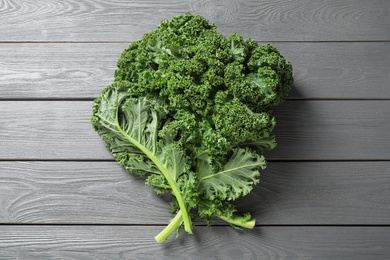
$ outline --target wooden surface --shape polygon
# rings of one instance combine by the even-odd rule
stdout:
[[[128,47],[128,42],[124,43],[3,43],[0,52],[0,99],[86,99],[91,100],[99,96],[102,88],[112,82],[117,59],[123,50]],[[390,80],[389,68],[390,64],[390,47],[387,42],[272,42],[286,58],[293,62],[295,86],[288,98],[311,99],[367,99],[390,98],[390,92],[388,88]]]
[[[160,231],[161,227],[149,226],[79,226],[75,225],[69,226],[48,225],[46,226],[3,226],[0,241],[0,250],[5,259],[38,259],[42,260],[61,259],[137,259],[148,260],[153,259],[176,260],[221,259],[226,260],[249,259],[355,259],[359,260],[376,259],[388,259],[388,252],[389,242],[385,238],[389,237],[390,227],[334,227],[298,226],[269,226],[257,227],[246,232],[224,227],[197,227],[198,231],[190,238],[182,236],[173,243],[156,244],[153,236]]]
[[[265,1],[261,0],[219,1],[211,0],[181,1],[59,0],[45,1],[0,0],[0,259],[271,259],[390,259],[390,2],[386,0]],[[271,41],[293,65],[295,84],[287,102],[275,110],[278,147],[267,155],[268,167],[262,174],[260,184],[246,197],[238,200],[239,210],[252,212],[258,223],[253,230],[237,231],[219,220],[211,227],[206,227],[204,222],[197,222],[194,236],[183,234],[176,241],[173,237],[163,244],[156,243],[153,237],[167,224],[170,198],[160,198],[137,177],[129,175],[112,159],[103,142],[90,126],[91,104],[103,88],[112,81],[116,60],[129,43],[155,28],[158,22],[187,11],[202,15],[214,22],[225,36],[237,31],[262,43]]]

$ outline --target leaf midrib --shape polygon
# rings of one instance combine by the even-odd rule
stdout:
[[[228,170],[221,171],[214,174],[209,175],[204,177],[199,180],[202,181],[203,181],[203,180],[211,178],[222,174],[226,174],[233,171],[237,170],[237,171],[241,169],[250,167],[253,168],[258,167],[258,166],[257,162],[256,164],[248,164],[238,167],[233,168]]]

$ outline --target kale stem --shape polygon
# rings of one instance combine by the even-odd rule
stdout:
[[[234,225],[239,226],[246,228],[251,229],[255,226],[255,219],[252,219],[246,220],[245,217],[239,216],[233,216],[230,218],[223,216],[217,216],[221,219],[229,223]]]
[[[181,210],[179,210],[175,217],[170,221],[169,225],[164,228],[155,238],[157,242],[164,242],[171,234],[173,232],[180,227],[183,222],[183,218]],[[251,229],[255,226],[255,219],[251,219],[247,220],[244,216],[237,216],[235,215],[230,218],[223,216],[217,216],[221,219],[235,226],[238,226],[246,228]]]
[[[156,236],[155,237],[156,241],[161,243],[162,242],[163,242],[169,237],[172,232],[179,228],[183,221],[182,213],[180,209],[177,214],[163,230]]]

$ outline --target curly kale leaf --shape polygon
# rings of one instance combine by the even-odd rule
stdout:
[[[108,144],[108,148],[115,147],[114,157],[120,152],[121,161],[129,172],[141,173],[143,176],[147,172],[164,176],[173,194],[176,198],[183,216],[184,225],[187,232],[192,233],[192,226],[188,211],[186,202],[182,195],[181,190],[185,190],[185,188],[180,189],[179,184],[187,184],[179,178],[189,170],[189,160],[181,149],[176,144],[168,143],[164,140],[158,141],[159,121],[163,118],[164,114],[153,109],[150,102],[145,98],[135,98],[129,97],[124,89],[113,86],[109,86],[95,103],[93,107],[93,113],[92,124],[98,132]],[[123,160],[123,153],[124,152],[130,160]]]

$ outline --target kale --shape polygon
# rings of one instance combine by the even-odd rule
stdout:
[[[244,39],[236,32],[226,38],[216,31],[216,26],[201,16],[188,13],[159,22],[158,29],[145,34],[142,39],[131,43],[118,59],[114,82],[103,90],[101,96],[94,101],[92,123],[94,128],[103,139],[116,161],[129,172],[141,176],[159,195],[172,193],[172,212],[177,214],[156,238],[158,242],[164,241],[175,230],[180,231],[181,225],[189,233],[193,232],[193,219],[203,218],[210,224],[216,216],[236,227],[252,228],[256,223],[248,213],[241,216],[237,215],[237,210],[232,201],[248,194],[259,181],[260,169],[267,167],[263,153],[276,147],[275,137],[272,133],[276,121],[272,115],[273,107],[282,103],[293,86],[292,66],[271,44],[259,45],[252,39]]]

